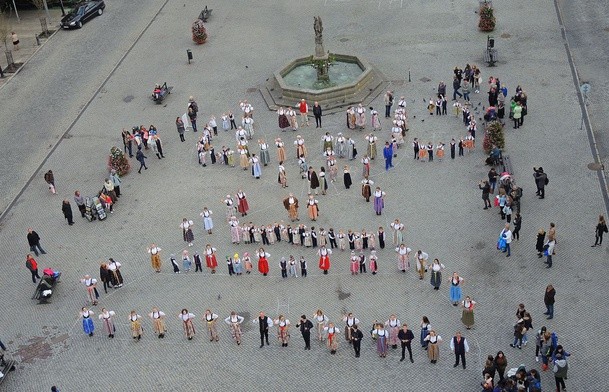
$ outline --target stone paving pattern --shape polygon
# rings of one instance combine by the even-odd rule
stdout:
[[[572,353],[568,390],[602,390],[604,339],[576,339],[582,327],[600,337],[608,331],[597,302],[603,297],[599,290],[609,277],[600,265],[607,257],[607,248],[590,248],[596,217],[604,210],[595,173],[585,167],[591,159],[584,132],[579,130],[580,114],[552,4],[515,1],[512,7],[496,4],[498,26],[495,36],[502,57],[497,69],[482,68],[484,77],[497,74],[513,93],[518,83],[529,93],[529,113],[521,130],[506,128],[508,148],[519,185],[523,187],[523,228],[509,260],[494,249],[502,223],[496,210],[483,211],[477,184],[488,172],[481,149],[454,161],[423,163],[413,161],[411,148],[400,150],[394,169],[385,174],[383,161],[374,161],[371,178],[387,192],[386,207],[380,218],[360,195],[361,163],[339,160],[339,165],[351,164],[355,186],[346,191],[340,181],[331,186],[327,196],[319,196],[321,216],[314,226],[373,230],[399,217],[406,225],[405,242],[413,249],[422,249],[446,265],[445,276],[456,270],[465,278],[464,293],[478,302],[475,329],[463,333],[470,343],[468,370],[454,369],[448,340],[461,329],[460,311],[450,306],[446,281],[438,292],[411,272],[398,274],[392,247],[379,251],[380,275],[350,276],[347,252],[334,252],[329,276],[320,275],[313,250],[279,245],[269,246],[271,276],[228,277],[222,265],[223,255],[257,249],[249,245],[231,246],[220,199],[242,187],[248,195],[251,211],[247,218],[258,225],[288,218],[280,202],[287,194],[276,182],[275,153],[259,181],[237,168],[196,165],[194,134],[186,133],[187,143],[180,143],[173,122],[184,111],[189,94],[197,97],[200,109],[199,122],[230,109],[238,114],[238,101],[247,98],[255,107],[256,135],[270,142],[279,135],[288,144],[288,190],[304,201],[307,186],[299,177],[292,146],[294,132],[279,133],[275,113],[266,110],[260,93],[251,89],[261,85],[280,64],[313,51],[312,15],[323,17],[325,44],[330,51],[359,54],[372,62],[387,76],[397,96],[408,96],[410,123],[409,138],[445,143],[466,133],[453,116],[429,117],[424,106],[440,80],[449,81],[454,65],[480,64],[486,36],[476,31],[475,5],[464,1],[413,3],[326,0],[308,4],[260,2],[252,9],[247,2],[208,3],[215,10],[208,24],[209,42],[199,48],[190,46],[189,22],[199,11],[196,5],[166,5],[101,89],[1,223],[0,241],[5,257],[0,326],[3,340],[21,363],[3,385],[4,390],[36,391],[56,384],[66,390],[92,390],[124,390],[133,385],[145,390],[189,389],[280,390],[401,388],[405,390],[478,391],[484,357],[504,349],[511,367],[535,367],[533,335],[524,350],[510,349],[515,308],[522,301],[532,314],[535,329],[546,324]],[[167,158],[160,161],[147,151],[149,169],[140,175],[134,171],[124,178],[121,199],[106,221],[89,223],[76,216],[76,225],[69,227],[61,215],[60,204],[78,188],[86,195],[101,189],[109,147],[120,144],[120,129],[137,124],[155,124],[161,132]],[[315,342],[308,353],[295,329],[288,349],[275,342],[259,350],[257,326],[250,323],[260,309],[274,317],[281,311],[295,324],[302,313],[311,314],[320,307],[336,322],[345,311],[353,311],[361,321],[366,337],[359,360],[342,340],[336,357]],[[413,344],[415,364],[400,361],[397,351],[380,360],[366,332],[374,319],[385,320],[393,312],[418,335],[421,316],[426,315],[444,340],[438,365],[430,365],[424,352]],[[124,287],[101,297],[99,306],[117,311],[117,338],[108,341],[97,322],[93,339],[83,334],[76,316],[86,297],[78,279],[87,272],[97,276],[99,261],[112,256],[123,264]],[[196,221],[194,252],[209,243],[218,248],[221,267],[218,274],[172,274],[167,257],[184,249],[179,226],[182,216]],[[40,306],[29,300],[34,287],[24,266],[26,228],[34,226],[49,254],[38,258],[41,269],[50,266],[64,273],[51,304]],[[245,316],[243,345],[235,346],[224,324],[220,324],[220,343],[207,342],[201,320],[206,307],[225,318],[233,309]],[[106,14],[78,31],[55,36],[36,57],[77,44],[79,34],[104,34],[119,16],[119,5],[109,1]],[[346,130],[344,113],[324,117],[324,129],[301,128],[315,168],[322,165],[319,140],[324,130],[356,137],[362,155],[364,132]],[[168,314],[168,336],[157,340],[146,317],[143,341],[133,342],[126,319],[132,308],[144,317],[154,305]],[[553,268],[547,271],[534,252],[536,231],[553,221],[557,224],[558,244]],[[304,254],[309,262],[309,278],[280,279],[279,257]],[[195,340],[186,341],[176,315],[183,306],[197,315]],[[532,166],[543,166],[551,179],[544,201],[534,197]],[[558,290],[555,320],[542,319],[544,287],[551,282]],[[165,81],[175,89],[160,107],[147,99],[152,84]],[[151,241],[162,247],[163,273],[154,275],[145,249]],[[198,214],[205,205],[214,211],[214,235],[204,234]],[[50,196],[41,176],[49,167],[55,171],[59,196]],[[146,25],[142,21],[119,45],[124,52]],[[50,134],[63,134],[70,116],[63,123],[50,124]],[[231,132],[213,140],[216,147],[234,142]],[[100,68],[100,77],[107,75],[118,61],[109,61]],[[31,157],[27,167],[37,167],[44,152]],[[553,384],[553,376],[544,373],[541,380],[548,390]],[[144,11],[152,16],[163,4],[158,1]],[[196,60],[188,66],[184,51],[191,48]],[[474,104],[487,102],[485,94],[472,95]],[[380,140],[389,137],[388,126],[384,120]],[[382,113],[381,96],[372,103]],[[47,109],[33,117],[42,123]],[[302,222],[311,225],[302,207]]]

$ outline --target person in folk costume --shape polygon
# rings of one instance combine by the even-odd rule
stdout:
[[[327,340],[327,345],[330,350],[330,354],[335,354],[337,350],[338,346],[338,338],[336,335],[340,333],[340,329],[331,322],[329,322],[327,326],[324,327],[324,332],[326,336]]]
[[[259,139],[258,142],[258,146],[259,144],[260,151],[259,155],[261,163],[265,166],[267,166],[270,162],[270,155],[268,149],[268,145],[263,139]]]
[[[252,118],[248,116],[244,116],[242,120],[243,127],[246,132],[247,136],[248,139],[251,140],[254,134],[254,122],[253,118]]]
[[[227,132],[230,128],[230,122],[227,113],[222,113],[221,119],[222,123],[222,127],[225,132]]]
[[[461,137],[458,143],[458,156],[464,156],[464,154],[465,142],[463,137]]]
[[[207,329],[209,336],[211,342],[215,341],[219,341],[219,337],[216,324],[217,324],[217,320],[219,316],[211,311],[212,310],[208,309],[205,312],[204,316]]]
[[[318,193],[318,189],[320,185],[319,179],[317,174],[312,166],[311,165],[308,169],[307,174],[307,178],[309,186],[309,194],[313,194],[313,192],[316,196]]]
[[[410,268],[409,257],[412,250],[403,243],[401,243],[399,247],[396,248],[396,252],[398,253],[398,269],[402,271],[403,273],[407,272],[405,271]]]
[[[385,329],[383,323],[376,323],[374,331],[373,329],[372,334],[376,341],[377,347],[377,352],[381,358],[385,358],[387,353],[388,343],[389,332]]]
[[[79,313],[79,317],[82,318],[82,324],[84,333],[90,336],[90,337],[94,335],[94,325],[91,317],[94,315],[94,312],[89,310],[87,307],[82,307],[80,312]]]
[[[350,129],[355,129],[356,127],[356,118],[355,109],[351,106],[349,106],[346,111],[346,120],[347,128]]]
[[[279,162],[284,162],[286,158],[285,147],[285,145],[280,138],[276,138],[278,139],[275,139],[275,143],[277,150],[277,158]]]
[[[382,191],[380,187],[376,187],[374,194],[374,209],[376,213],[376,215],[381,215],[384,207],[384,198],[386,194],[384,191]]]
[[[365,198],[366,202],[369,202],[370,197],[372,193],[371,191],[371,187],[374,183],[373,181],[369,180],[367,176],[361,181],[362,186],[361,191],[362,196]]]
[[[325,246],[323,247],[327,246],[328,242],[327,237],[327,233],[325,229],[320,227],[319,232],[318,238],[319,244],[320,247]]]
[[[321,343],[325,338],[325,334],[324,329],[328,326],[329,318],[325,315],[321,309],[318,309],[314,314],[312,318],[316,326],[317,336],[318,334],[318,339]]]
[[[377,149],[376,145],[378,138],[372,134],[368,134],[365,138],[368,143],[367,146],[367,156],[373,161],[376,157],[377,153]]]
[[[336,148],[336,152],[339,158],[344,158],[347,152],[347,140],[340,131],[337,135],[335,147]]]
[[[235,167],[235,155],[234,150],[233,150],[229,147],[228,146],[226,154],[227,156],[227,165],[230,165],[231,167]]]
[[[376,251],[373,246],[371,249],[371,253],[369,257],[370,263],[370,268],[372,275],[376,275],[378,271],[378,257],[376,253]]]
[[[284,315],[279,315],[277,319],[273,320],[273,322],[277,327],[278,331],[277,332],[278,340],[282,343],[282,347],[287,347],[289,340],[290,336],[289,329],[290,325],[290,321],[283,316]]]
[[[246,274],[250,274],[253,268],[252,262],[248,252],[244,252],[242,262],[245,267],[246,273]]]
[[[249,209],[249,206],[246,195],[240,188],[236,195],[238,203],[238,212],[241,213],[241,216],[246,216]]]
[[[351,174],[350,173],[349,166],[345,165],[343,169],[343,178],[344,184],[346,189],[350,189],[350,187],[352,184]]]
[[[226,216],[227,222],[230,222],[231,218],[237,214],[237,207],[235,204],[234,200],[231,195],[227,195],[225,199],[223,201],[226,207]]]
[[[333,254],[331,249],[327,249],[325,245],[322,245],[318,251],[318,255],[320,256],[319,261],[319,267],[323,272],[323,274],[328,274],[328,270],[330,269],[330,260],[329,255]]]
[[[381,226],[380,226],[377,231],[377,237],[379,245],[380,248],[383,249],[385,248],[385,235],[384,228]]]
[[[429,257],[429,255],[425,252],[420,251],[422,250],[418,250],[416,255],[417,263],[416,268],[417,266],[417,271],[419,275],[419,279],[422,280],[424,279],[425,272],[427,272],[427,261]]]
[[[450,282],[451,282],[450,291],[450,298],[453,306],[458,306],[458,304],[461,300],[462,294],[462,287],[464,280],[462,277],[457,274],[457,272],[453,272]]]
[[[299,127],[298,121],[297,120],[297,111],[290,107],[288,107],[288,117],[292,131],[296,131]]]
[[[109,311],[105,308],[101,308],[101,312],[98,316],[99,319],[102,320],[104,330],[108,335],[109,338],[114,338],[114,336],[116,329],[112,318],[115,314],[115,312],[113,311]]]
[[[193,232],[192,231],[192,227],[194,223],[186,218],[182,218],[184,219],[180,225],[181,230],[182,229],[183,236],[183,240],[188,243],[188,247],[193,246],[194,236]]]
[[[288,197],[283,200],[283,203],[284,207],[288,212],[289,217],[292,222],[297,221],[299,220],[298,215],[298,200],[291,192]]]
[[[196,332],[195,331],[194,325],[192,320],[195,318],[195,315],[184,308],[178,316],[181,320],[182,321],[185,334],[188,340],[192,340]]]
[[[428,349],[429,342],[425,339],[429,334],[431,330],[431,325],[429,320],[427,316],[423,316],[420,325],[421,330],[420,331],[420,343],[422,347],[426,350]]]
[[[337,164],[333,150],[329,152],[327,152],[326,163],[329,172],[330,182],[335,182],[338,173],[338,169]]]
[[[208,234],[212,234],[213,224],[212,216],[213,212],[206,207],[204,207],[202,213],[201,211],[200,215],[203,219],[203,225],[205,230],[207,230]]]
[[[352,275],[357,275],[359,272],[360,257],[355,254],[355,251],[351,251],[350,258],[350,271]]]
[[[242,275],[243,271],[243,263],[238,253],[235,253],[232,259],[232,264],[233,272],[238,276]]]
[[[207,268],[210,269],[212,274],[214,274],[216,269],[218,265],[217,262],[217,258],[216,254],[217,250],[209,244],[207,244],[204,250],[205,254],[206,264]]]
[[[367,155],[363,157],[361,161],[363,166],[362,169],[362,177],[365,178],[369,177],[370,171],[370,159],[368,155]]]
[[[381,128],[378,112],[372,108],[370,108],[371,112],[371,127],[372,127],[374,131],[379,131]]]
[[[290,255],[289,260],[289,269],[290,269],[289,273],[290,277],[294,277],[296,278],[298,277],[297,272],[297,263],[294,257],[295,256]]]
[[[234,114],[230,111],[228,113],[228,119],[230,123],[230,129],[233,130],[233,129],[237,129],[237,124],[236,126],[235,118]]]
[[[319,215],[318,200],[315,199],[313,195],[310,194],[307,202],[307,206],[309,217],[311,220],[316,221]]]
[[[164,338],[166,331],[165,320],[165,313],[161,311],[156,307],[152,307],[152,312],[147,315],[152,319],[153,325],[153,330],[157,335],[160,339]]]
[[[231,236],[231,240],[233,244],[240,244],[241,230],[237,217],[233,216],[229,219],[229,224]]]
[[[229,325],[231,330],[231,334],[233,338],[237,342],[237,346],[241,344],[241,336],[242,334],[240,325],[244,322],[244,317],[240,316],[234,311],[232,311],[229,317],[227,317],[224,321]]]
[[[359,254],[359,272],[362,273],[367,273],[366,268],[366,257],[363,252],[364,251],[360,249]]]
[[[278,182],[281,186],[283,188],[287,188],[287,178],[285,168],[283,165],[283,161],[282,160],[279,164],[278,169]]]
[[[281,132],[285,132],[285,129],[289,127],[290,123],[286,114],[286,109],[285,111],[283,107],[280,107],[277,112],[278,118],[278,122],[279,128],[283,131]]]
[[[323,135],[321,139],[322,143],[322,153],[327,151],[328,149],[331,150],[334,148],[333,144],[334,140],[334,137],[328,132],[327,132]]]
[[[114,287],[115,288],[119,288],[123,286],[123,278],[120,270],[121,266],[121,263],[119,262],[114,261],[113,258],[109,258],[107,265],[111,280]]]
[[[245,244],[250,244],[251,242],[250,236],[249,229],[248,225],[244,223],[240,228],[241,237],[243,238]]]
[[[99,298],[99,294],[96,288],[97,281],[98,280],[93,278],[89,275],[86,275],[79,281],[84,284],[87,290],[87,297],[89,301],[91,301],[92,305],[97,305],[98,301],[96,300]]]
[[[442,161],[444,157],[444,143],[440,142],[436,147],[436,155],[438,159],[438,160]]]
[[[260,161],[256,154],[252,154],[250,160],[249,158],[249,162],[251,165],[251,172],[255,179],[260,179],[261,174],[261,170]]]
[[[355,248],[355,235],[353,231],[349,229],[347,233],[347,239],[349,243],[349,248],[350,250],[354,250]]]
[[[172,265],[174,273],[180,274],[180,270],[174,254],[171,254],[170,257],[170,261]]]
[[[267,276],[269,272],[269,268],[268,257],[270,257],[270,254],[266,252],[263,248],[259,248],[259,249],[256,254],[258,258],[258,268],[259,272],[263,274],[263,276]]]
[[[301,237],[299,234],[300,227],[302,226],[304,231],[304,225],[299,226],[296,226],[290,229],[291,234],[290,235],[292,240],[291,241],[292,244],[295,245],[301,245],[302,241],[301,242]]]
[[[451,138],[450,147],[451,159],[455,159],[455,149],[456,143],[454,137],[452,140]]]
[[[346,323],[345,332],[345,338],[350,344],[353,330],[353,326],[357,325],[360,323],[359,319],[355,318],[353,314],[354,313],[349,313],[345,315],[344,315],[342,320]]]
[[[395,219],[394,222],[392,222],[390,226],[393,232],[393,245],[398,246],[402,243],[403,243],[403,236],[404,226],[400,221],[399,219]]]
[[[398,334],[400,329],[401,323],[394,313],[389,318],[384,324],[389,334],[388,340],[388,344],[392,346],[393,349],[396,349],[399,342]]]
[[[286,257],[281,257],[280,261],[280,265],[281,273],[282,278],[287,278],[287,260],[284,258]]]
[[[356,158],[357,154],[356,143],[354,139],[354,138],[349,137],[346,142],[347,146],[347,156],[349,160],[353,160]]]
[[[437,258],[433,260],[431,267],[431,275],[430,282],[431,284],[434,288],[434,290],[439,290],[442,280],[442,269],[443,271],[445,267]]]
[[[150,254],[152,267],[155,271],[155,272],[160,273],[161,271],[161,264],[160,251],[163,250],[159,247],[155,245],[157,244],[152,243],[147,249],[147,252]]]
[[[401,147],[404,143],[404,139],[402,135],[402,130],[400,126],[399,125],[397,120],[394,120],[392,125],[391,132],[392,139],[396,140],[395,141],[396,146],[394,146],[394,153],[398,154],[397,153],[397,149],[401,148]]]
[[[432,143],[430,141],[426,147],[428,159],[428,162],[432,162],[434,157],[434,147]]]
[[[249,153],[247,149],[243,146],[238,146],[239,156],[240,162],[240,166],[244,171],[248,169],[249,167],[249,156],[248,158]]]
[[[195,251],[193,255],[193,260],[195,264],[195,272],[201,272],[202,274],[202,264],[201,257],[198,251]]]
[[[308,167],[309,167],[304,156],[301,156],[298,160],[298,164],[301,177],[303,179],[307,178],[308,172]]]
[[[143,328],[140,320],[141,316],[137,314],[136,310],[132,310],[129,317],[131,332],[132,330],[132,335],[133,339],[140,340],[143,334]]]
[[[469,295],[464,298],[466,299],[461,302],[461,307],[463,308],[462,313],[461,321],[466,327],[466,329],[470,330],[472,326],[473,326],[475,322],[474,317],[474,310],[476,302],[471,299]]]
[[[297,135],[296,139],[293,144],[296,146],[296,155],[297,159],[303,155],[306,159],[307,154],[307,150],[305,144],[304,137],[303,139],[301,135]]]
[[[308,230],[304,232],[304,236],[302,242],[302,244],[306,247],[312,247],[312,239],[311,232],[312,231]]]
[[[341,229],[338,234],[337,236],[338,242],[338,246],[341,251],[342,251],[346,250],[347,238],[343,230]]]
[[[318,175],[318,180],[320,184],[321,194],[325,196],[328,188],[328,184],[327,182],[325,168],[321,165],[320,170],[320,171]]]
[[[187,274],[190,270],[192,265],[192,260],[190,259],[189,252],[186,250],[185,249],[182,253],[182,263],[183,269]]]
[[[360,103],[356,109],[355,108],[356,116],[356,125],[360,128],[358,129],[362,130],[365,128],[366,124],[366,110],[364,106]]]
[[[468,153],[471,153],[471,150],[474,149],[475,145],[474,143],[474,139],[471,133],[469,131],[466,137],[465,135],[464,142],[464,146],[468,151]]]
[[[431,330],[427,336],[426,335],[425,339],[428,343],[428,347],[427,349],[429,361],[433,364],[437,363],[439,356],[439,345],[442,341],[441,336],[437,335],[435,330]]]

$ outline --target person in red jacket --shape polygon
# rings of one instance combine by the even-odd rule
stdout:
[[[27,254],[26,259],[26,266],[30,271],[32,275],[32,279],[33,283],[37,284],[36,278],[40,279],[40,277],[38,273],[38,266],[36,261],[31,254]]]
[[[307,103],[305,99],[303,98],[299,104],[299,109],[301,120],[301,126],[309,126],[308,117],[309,108]]]

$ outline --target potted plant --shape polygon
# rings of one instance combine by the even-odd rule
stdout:
[[[480,30],[485,32],[489,32],[494,30],[496,25],[496,20],[494,16],[494,11],[492,6],[492,2],[488,1],[484,1],[480,3],[479,14],[480,17],[478,26]]]
[[[484,150],[488,155],[491,151],[494,144],[496,146],[500,149],[503,150],[505,146],[505,142],[503,126],[500,121],[495,120],[490,122],[486,124],[483,145]]]
[[[122,150],[117,147],[112,147],[110,151],[110,155],[108,161],[108,167],[109,171],[115,170],[120,177],[128,173],[130,169],[130,165],[128,160],[125,156]]]
[[[205,29],[203,21],[201,19],[197,19],[193,22],[192,29],[192,38],[194,42],[198,44],[202,44],[206,42],[207,36],[206,29]]]

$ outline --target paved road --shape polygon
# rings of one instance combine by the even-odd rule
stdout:
[[[446,272],[459,271],[466,280],[465,293],[478,301],[475,329],[465,334],[471,345],[467,370],[455,369],[447,342],[460,325],[460,311],[450,306],[446,281],[438,293],[414,275],[397,273],[393,249],[380,250],[381,275],[351,277],[345,253],[335,252],[330,276],[319,274],[314,251],[280,244],[266,248],[271,255],[271,276],[228,277],[222,268],[217,275],[171,274],[168,255],[185,249],[178,226],[183,216],[196,220],[195,250],[210,242],[223,255],[255,251],[255,246],[231,245],[220,198],[242,187],[249,195],[252,209],[247,218],[258,224],[287,219],[280,202],[286,194],[277,187],[275,163],[263,170],[263,178],[255,181],[247,171],[217,166],[200,167],[196,163],[193,134],[187,133],[187,143],[179,143],[172,121],[183,112],[189,94],[198,96],[202,118],[231,109],[236,112],[239,99],[247,98],[255,106],[257,134],[269,141],[280,135],[290,146],[295,134],[278,132],[275,114],[264,110],[262,96],[251,90],[291,58],[313,52],[312,15],[323,15],[328,50],[359,53],[375,63],[391,82],[398,95],[407,95],[411,119],[409,137],[437,143],[466,133],[457,118],[428,116],[424,102],[440,79],[449,80],[453,66],[480,62],[486,35],[475,33],[476,17],[470,3],[437,1],[416,3],[327,0],[303,4],[296,1],[279,6],[269,0],[252,9],[246,0],[212,5],[208,44],[195,48],[183,23],[198,13],[196,5],[164,9],[49,158],[48,167],[58,168],[60,196],[50,196],[39,179],[28,186],[5,221],[0,236],[3,253],[1,338],[21,364],[5,383],[8,390],[40,391],[55,383],[67,390],[83,389],[83,365],[88,373],[86,390],[123,390],[135,383],[144,390],[184,389],[186,383],[210,390],[368,390],[380,387],[405,390],[478,391],[484,356],[505,350],[510,366],[537,367],[532,343],[520,350],[510,348],[516,304],[523,302],[532,313],[535,328],[545,325],[559,333],[561,343],[572,351],[569,390],[603,390],[605,339],[579,339],[582,327],[604,337],[609,329],[596,303],[609,275],[602,263],[607,259],[607,248],[589,248],[596,217],[604,209],[597,178],[585,165],[592,159],[582,131],[582,142],[570,144],[580,123],[576,95],[552,4],[518,1],[508,9],[497,5],[500,24],[496,36],[504,60],[494,69],[483,68],[484,76],[499,75],[512,91],[520,83],[530,95],[531,110],[520,130],[505,129],[518,184],[524,188],[522,232],[509,259],[494,249],[502,223],[496,210],[484,211],[476,183],[488,172],[480,149],[459,160],[429,163],[414,162],[409,148],[400,151],[393,170],[385,174],[381,161],[373,164],[372,179],[387,192],[386,209],[380,218],[361,197],[357,186],[345,191],[340,182],[331,186],[328,195],[319,197],[322,216],[315,226],[372,231],[398,217],[406,223],[406,243],[414,249],[423,249],[446,264]],[[356,361],[344,341],[335,357],[317,343],[306,353],[296,331],[287,349],[273,341],[271,347],[259,350],[256,327],[249,322],[260,309],[273,316],[284,313],[293,321],[321,306],[334,321],[345,311],[355,311],[366,332],[372,322],[395,313],[418,334],[419,319],[426,314],[445,340],[438,365],[430,365],[423,351],[415,348],[415,364],[399,363],[397,352],[379,360],[369,339],[364,340],[362,357]],[[78,218],[71,228],[62,218],[58,202],[79,187],[87,195],[99,190],[109,146],[120,144],[117,129],[136,123],[157,124],[164,140],[167,159],[159,160],[149,153],[149,170],[124,177],[123,196],[106,222],[87,223]],[[84,289],[77,280],[86,273],[96,274],[99,261],[113,256],[122,262],[126,286],[101,297],[100,305],[117,311],[117,338],[109,341],[99,329],[93,339],[83,334],[75,314],[84,303]],[[33,286],[23,265],[26,227],[35,226],[50,254],[40,258],[40,264],[61,269],[65,274],[52,305],[34,306],[29,298]],[[233,309],[246,316],[244,343],[237,348],[224,325],[217,345],[206,340],[200,316],[208,306],[225,318]],[[169,333],[164,341],[153,337],[148,319],[143,341],[131,341],[126,316],[132,308],[144,316],[153,305],[167,312]],[[343,114],[324,117],[324,130],[302,129],[315,168],[323,161],[316,148],[323,131],[342,132],[363,144],[363,133],[345,130]],[[556,221],[559,241],[554,268],[547,270],[534,253],[536,231]],[[307,256],[310,277],[281,280],[277,260],[290,254]],[[164,106],[153,105],[146,96],[154,80],[166,80],[176,87]],[[176,314],[184,306],[197,314],[197,335],[191,343],[184,339]],[[551,178],[545,201],[534,197],[531,167],[543,165]],[[558,288],[556,317],[552,322],[543,318],[542,292],[549,282]],[[292,148],[288,148],[288,189],[303,200],[307,184],[299,180]],[[153,240],[163,248],[163,274],[153,274],[144,248]],[[214,235],[204,235],[197,215],[205,204],[215,212]],[[234,144],[234,135],[221,133],[213,142],[218,146]],[[338,161],[351,166],[355,181],[360,180],[360,162]],[[183,49],[192,47],[196,61],[187,66]],[[544,390],[552,387],[553,377],[543,373]],[[410,67],[413,83],[401,82]],[[475,105],[484,102],[484,94],[473,95]],[[438,25],[446,26],[444,35],[438,33]],[[385,127],[379,139],[389,135]]]
[[[157,12],[164,1],[135,1],[126,2],[109,1],[106,13],[86,24],[81,30],[60,32],[40,50],[15,79],[0,91],[0,118],[4,119],[0,132],[0,137],[3,141],[0,146],[0,154],[3,158],[0,173],[3,185],[0,191],[0,211],[4,211],[54,147],[113,69]],[[58,176],[58,187],[65,180]]]

